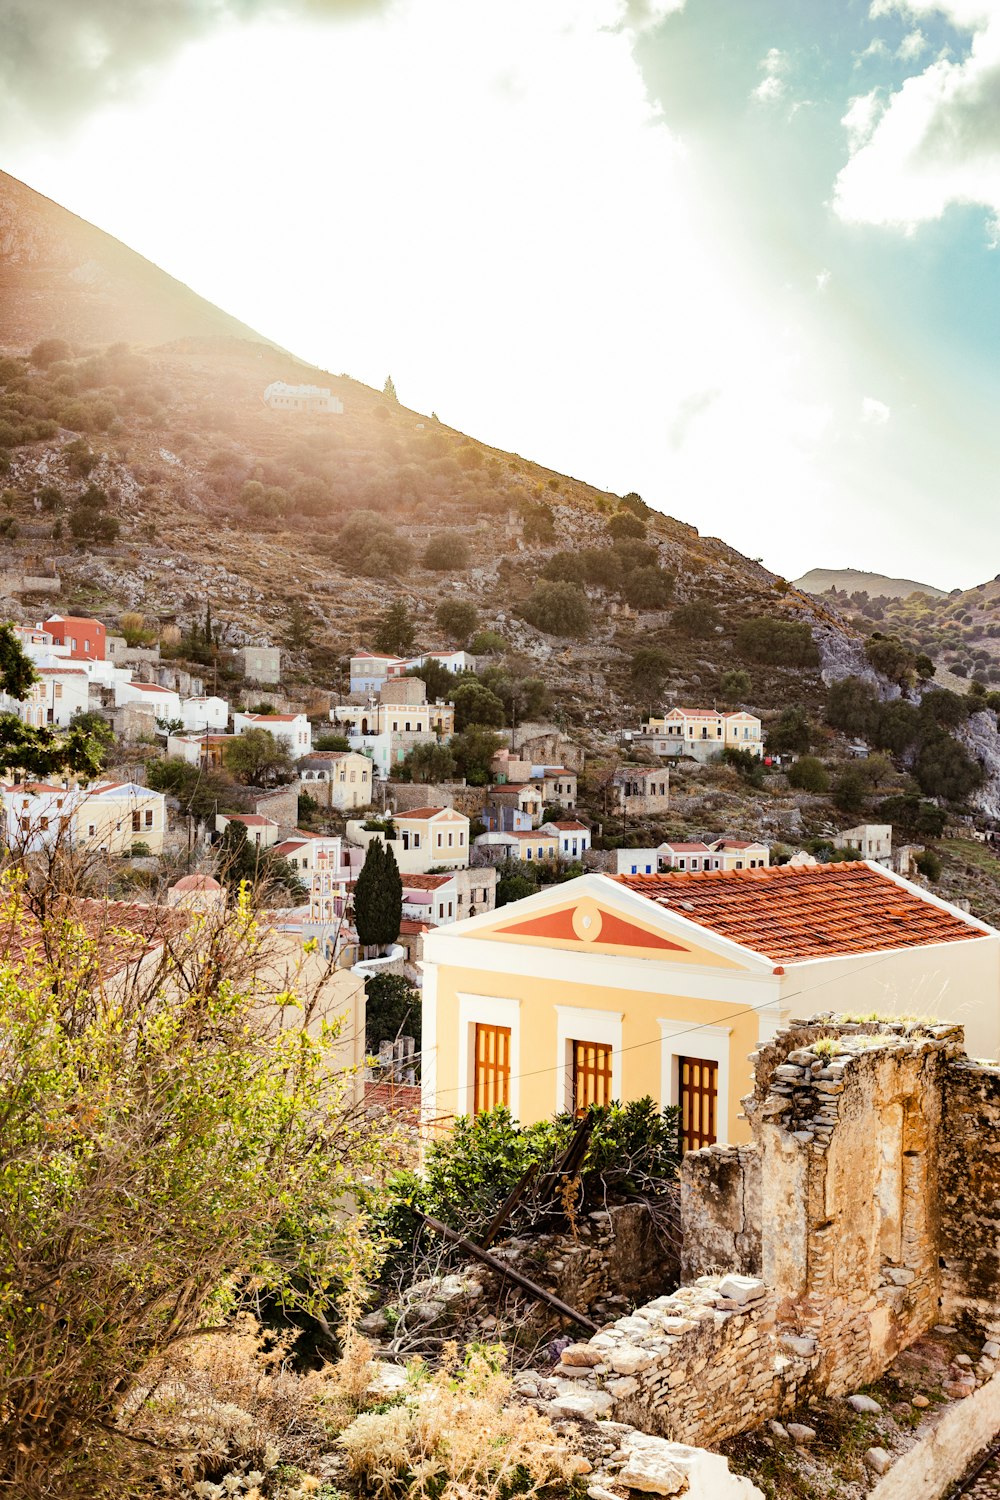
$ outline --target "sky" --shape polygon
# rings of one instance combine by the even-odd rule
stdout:
[[[132,246],[203,295],[302,357],[380,387],[390,372],[402,402],[478,437],[620,494],[630,491],[792,578],[812,566],[864,568],[954,588],[976,584],[1000,570],[996,497],[1000,469],[1000,0],[129,0],[0,0],[0,166]]]

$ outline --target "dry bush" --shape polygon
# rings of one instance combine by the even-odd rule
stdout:
[[[418,1361],[409,1366],[414,1395],[386,1412],[361,1414],[340,1436],[338,1442],[347,1454],[349,1473],[379,1500],[424,1496],[438,1500],[504,1500],[512,1494],[533,1495],[551,1485],[566,1486],[580,1470],[580,1459],[566,1451],[547,1418],[527,1407],[510,1405],[512,1386],[502,1346],[468,1352],[462,1366],[457,1366],[457,1345],[450,1345],[442,1369],[429,1376]]]

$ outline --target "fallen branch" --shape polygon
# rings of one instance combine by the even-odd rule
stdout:
[[[587,1317],[569,1306],[558,1298],[467,1238],[443,1223],[419,1210],[415,1210],[430,1229],[454,1243],[499,1275],[513,1282],[533,1298],[550,1306],[561,1315],[592,1333],[598,1332],[598,1326]]]

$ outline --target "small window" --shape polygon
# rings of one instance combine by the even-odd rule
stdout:
[[[154,821],[154,813],[152,809],[147,809],[144,816],[145,828],[152,828]]]

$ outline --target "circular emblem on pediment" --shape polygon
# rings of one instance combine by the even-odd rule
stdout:
[[[590,898],[583,898],[574,909],[572,923],[574,932],[581,941],[588,942],[596,941],[600,935],[602,927],[602,914],[596,902]]]

